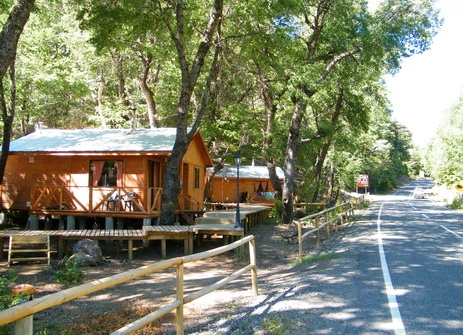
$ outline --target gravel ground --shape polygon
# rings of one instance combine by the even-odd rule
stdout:
[[[257,335],[266,334],[285,334],[290,335],[313,334],[346,334],[342,315],[329,316],[330,312],[342,303],[342,298],[327,293],[327,288],[348,273],[355,271],[357,264],[357,253],[355,240],[370,229],[361,220],[352,223],[333,233],[330,238],[325,238],[319,247],[314,247],[314,240],[304,246],[305,256],[319,257],[318,261],[302,264],[294,262],[297,258],[297,245],[287,245],[287,252],[282,259],[281,254],[272,262],[265,262],[259,266],[259,296],[253,296],[251,291],[238,290],[235,284],[232,291],[228,290],[217,292],[206,299],[199,299],[193,303],[195,310],[200,310],[203,317],[195,318],[193,322],[187,322],[186,333],[207,335],[220,334],[236,335],[241,334]],[[259,229],[255,232],[257,244],[259,241]],[[249,283],[242,283],[245,288],[249,287]]]

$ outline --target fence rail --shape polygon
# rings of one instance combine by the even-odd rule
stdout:
[[[321,229],[325,228],[329,238],[330,234],[330,226],[332,225],[337,232],[338,224],[343,225],[348,222],[349,216],[353,215],[355,204],[351,202],[347,202],[307,216],[293,222],[297,227],[298,235],[299,257],[300,261],[302,261],[303,253],[302,247],[303,239],[316,232],[317,246],[319,246],[321,237],[320,234]],[[314,221],[315,228],[309,230],[303,233],[303,227]]]
[[[158,310],[112,333],[112,335],[129,334],[160,318],[170,312],[176,309],[176,328],[179,335],[184,334],[183,305],[222,287],[231,281],[242,275],[247,271],[251,271],[251,282],[254,295],[258,295],[255,240],[252,234],[235,242],[225,246],[192,255],[160,261],[119,274],[94,281],[45,296],[36,299],[0,312],[0,326],[10,323],[15,321],[15,335],[33,335],[33,314],[83,296],[139,278],[172,267],[176,267],[176,299]],[[184,297],[184,264],[194,262],[221,254],[243,246],[248,243],[250,260],[248,265],[209,286],[203,288]]]

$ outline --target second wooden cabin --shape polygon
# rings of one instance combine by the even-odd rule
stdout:
[[[275,192],[269,178],[268,168],[266,166],[244,165],[239,166],[239,184],[240,202],[244,203],[265,204],[274,205]],[[208,191],[209,197],[208,202],[213,203],[236,203],[237,199],[237,165],[226,165],[223,169],[219,171],[213,176],[210,189]],[[283,181],[284,177],[284,173],[282,169],[277,166],[276,170],[278,178]],[[209,168],[208,170],[210,174],[213,170]]]

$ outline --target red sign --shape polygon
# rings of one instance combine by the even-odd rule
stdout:
[[[363,174],[358,177],[356,186],[359,187],[369,187],[369,176],[367,174]]]

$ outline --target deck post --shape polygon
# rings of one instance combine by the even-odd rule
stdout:
[[[44,230],[51,230],[52,228],[51,221],[51,217],[48,215],[46,215],[44,219]]]
[[[110,230],[114,229],[114,218],[112,217],[105,217],[105,228],[106,230]],[[111,244],[113,244],[111,240],[107,240],[106,239],[105,244],[108,247],[113,245]]]
[[[84,217],[79,217],[79,229],[86,229],[86,218]]]
[[[74,230],[75,228],[75,217],[73,216],[67,216],[67,224],[66,229],[69,230]]]
[[[34,214],[33,214],[29,216],[28,222],[26,228],[26,229],[31,230],[38,230],[38,225],[39,223],[38,216]]]
[[[58,230],[64,230],[64,220],[62,216],[59,216]]]
[[[114,229],[114,219],[111,217],[105,217],[105,228],[106,230],[110,229]]]
[[[143,224],[144,228],[146,226],[151,226],[152,224],[151,225],[152,221],[151,218],[143,218]],[[149,245],[149,240],[147,239],[146,238],[143,242],[143,246],[146,247],[150,246]]]

